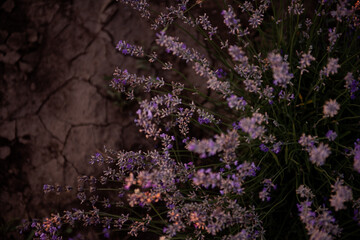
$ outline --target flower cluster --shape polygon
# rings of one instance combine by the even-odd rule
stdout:
[[[336,236],[338,236],[341,234],[341,230],[336,223],[334,218],[331,214],[331,211],[324,207],[319,207],[313,212],[312,205],[311,196],[313,196],[310,189],[301,184],[297,190],[297,193],[302,196],[306,197],[306,200],[297,205],[298,210],[301,221],[306,225],[306,229],[309,236],[310,234],[310,239],[332,239]]]
[[[144,52],[141,46],[137,46],[131,45],[127,43],[126,42],[121,40],[122,41],[119,41],[116,47],[116,49],[122,53],[122,54],[127,55],[129,54],[131,56],[142,57],[144,56]]]
[[[239,194],[242,194],[244,189],[242,187],[245,178],[249,176],[255,176],[258,169],[253,163],[249,163],[245,162],[244,164],[235,164],[237,173],[229,175],[225,178],[223,178],[221,173],[212,173],[211,169],[206,169],[208,170],[201,169],[197,171],[192,179],[195,185],[199,186],[200,185],[206,188],[211,186],[212,188],[217,187],[221,188],[219,193],[224,194],[232,192]]]
[[[323,107],[323,111],[324,117],[333,117],[337,114],[339,109],[340,109],[340,105],[338,104],[336,100],[329,99],[331,100],[326,101]]]
[[[276,185],[272,183],[272,180],[270,179],[265,179],[263,180],[264,188],[259,193],[259,198],[263,201],[270,201],[271,197],[270,198],[270,193],[271,189],[276,189]]]
[[[289,81],[293,78],[293,74],[289,72],[289,64],[285,61],[283,59],[281,55],[277,53],[272,52],[268,54],[268,59],[270,63],[271,69],[272,67],[274,82],[273,80],[274,85],[279,86],[283,88],[287,88],[287,85],[292,85],[291,81]]]
[[[134,123],[147,139],[149,146],[139,146],[139,151],[117,151],[106,148],[90,157],[90,164],[102,170],[101,176],[78,176],[76,192],[84,209],[76,209],[25,224],[22,232],[32,228],[39,239],[61,239],[61,235],[68,237],[63,229],[69,226],[75,229],[80,225],[98,230],[106,238],[116,238],[120,230],[140,239],[142,232],[151,232],[161,239],[221,239],[225,240],[250,239],[356,239],[360,220],[360,192],[358,186],[360,179],[359,97],[360,49],[359,13],[360,4],[353,1],[317,1],[309,11],[301,0],[284,1],[281,6],[275,1],[264,0],[242,1],[226,1],[218,5],[205,1],[168,1],[158,16],[153,16],[159,10],[144,0],[120,0],[140,13],[157,33],[151,46],[141,47],[120,40],[115,48],[125,56],[139,58],[153,68],[142,76],[117,67],[109,84],[113,91],[126,96],[126,100],[137,101]],[[55,183],[43,185],[43,192],[56,196],[72,190],[71,186],[61,186]]]
[[[125,4],[130,5],[133,9],[138,11],[140,12],[142,17],[149,19],[151,15],[149,9],[149,2],[148,4],[147,0],[120,0],[123,4]]]
[[[343,186],[344,182],[342,179],[337,179],[334,185],[331,186],[335,195],[331,195],[330,203],[332,207],[334,207],[336,212],[337,211],[346,208],[344,204],[344,202],[346,202],[352,200],[352,189],[347,186]]]
[[[254,113],[251,118],[247,117],[248,118],[244,118],[239,121],[238,125],[242,131],[249,134],[252,139],[261,139],[263,138],[266,131],[265,127],[261,125],[263,122],[267,123],[267,121],[266,116],[260,113]]]
[[[344,77],[345,83],[344,87],[348,90],[351,96],[351,99],[355,99],[356,98],[356,94],[359,90],[360,89],[360,85],[359,81],[356,80],[351,72],[348,72],[346,76]]]
[[[325,162],[326,158],[328,158],[331,153],[331,151],[328,145],[328,144],[321,143],[316,147],[311,148],[310,153],[309,151],[310,156],[309,160],[314,164],[318,166],[322,166]]]

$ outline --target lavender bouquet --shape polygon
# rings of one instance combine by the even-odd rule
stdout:
[[[119,53],[147,61],[150,67],[156,70],[157,75],[139,76],[119,67],[115,69],[110,85],[115,91],[125,94],[127,101],[138,101],[135,123],[155,148],[136,151],[120,151],[106,148],[92,156],[90,163],[104,169],[101,176],[78,176],[77,196],[83,205],[82,209],[67,210],[42,220],[35,220],[25,223],[21,230],[33,229],[36,239],[62,239],[69,236],[64,229],[70,227],[74,229],[87,228],[97,231],[100,238],[120,239],[123,233],[136,237],[151,236],[151,239],[334,239],[360,239],[360,68],[359,1],[272,1],[268,0],[236,1],[185,0],[168,2],[166,8],[158,14],[146,0],[120,0],[120,7],[129,7],[140,14],[156,33],[155,45],[147,49],[124,40],[119,41],[116,47]],[[44,192],[60,192],[64,187],[44,184]],[[181,70],[184,65],[197,75],[193,77]]]

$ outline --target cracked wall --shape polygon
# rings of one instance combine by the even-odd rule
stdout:
[[[0,202],[3,222],[19,218],[27,218],[42,217],[70,206],[76,201],[75,194],[55,196],[44,196],[42,189],[43,184],[75,185],[77,175],[94,174],[98,171],[88,164],[90,155],[102,149],[104,145],[118,149],[129,149],[140,144],[146,145],[143,137],[133,123],[134,117],[132,108],[127,111],[120,111],[108,94],[106,76],[111,76],[115,66],[120,66],[136,73],[136,62],[117,53],[114,46],[118,40],[125,39],[141,45],[149,46],[153,37],[148,24],[139,20],[139,16],[113,1],[81,0],[52,1],[8,0],[0,5],[1,28],[0,33],[0,92],[1,96],[0,123],[1,195]],[[143,42],[135,42],[139,38]]]

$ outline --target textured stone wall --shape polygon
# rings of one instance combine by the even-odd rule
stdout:
[[[72,204],[76,193],[57,196],[44,196],[42,189],[44,183],[51,184],[74,185],[77,175],[92,174],[98,170],[88,164],[90,155],[102,149],[104,145],[118,149],[140,148],[144,137],[139,133],[133,122],[133,111],[120,111],[108,94],[108,80],[116,65],[137,72],[136,60],[124,57],[116,52],[115,47],[118,40],[125,39],[148,47],[153,36],[148,24],[129,9],[111,0],[67,0],[62,1],[48,0],[7,0],[0,5],[0,134],[1,188],[0,201],[2,221],[7,222],[16,219],[42,217]]]

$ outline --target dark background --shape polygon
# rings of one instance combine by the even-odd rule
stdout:
[[[77,175],[94,174],[100,170],[88,164],[91,155],[97,151],[102,150],[104,145],[119,150],[137,148],[145,141],[133,122],[135,111],[118,107],[109,93],[108,85],[115,67],[125,68],[136,73],[139,68],[137,60],[124,57],[116,51],[115,47],[118,40],[126,40],[135,44],[149,46],[154,36],[149,23],[141,20],[139,15],[123,5],[111,0],[0,0],[0,175],[1,239],[11,237],[10,232],[20,219],[42,218],[52,213],[69,209],[78,202],[74,193],[44,195],[42,189],[44,184],[72,185],[76,188]]]

